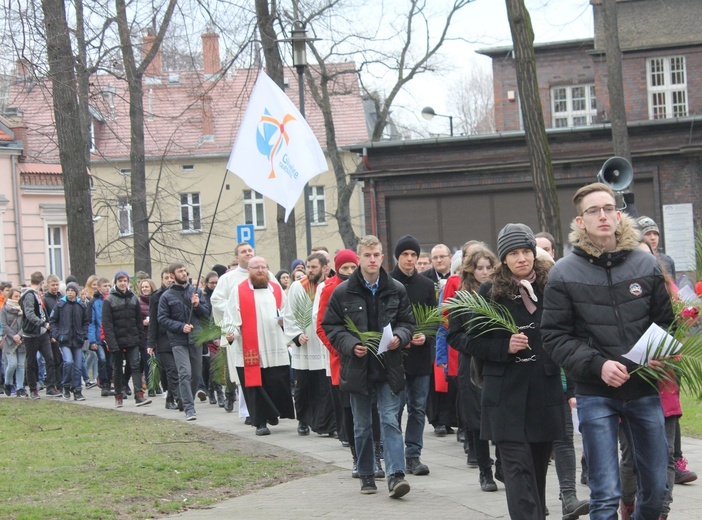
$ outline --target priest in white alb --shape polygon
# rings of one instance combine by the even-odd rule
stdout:
[[[306,277],[293,283],[289,288],[284,309],[284,327],[287,337],[292,340],[291,354],[294,383],[295,401],[299,435],[309,435],[310,429],[320,435],[334,435],[337,429],[331,392],[331,383],[328,371],[329,361],[328,351],[318,336],[316,330],[316,323],[313,316],[313,305],[318,286],[323,283],[329,270],[329,260],[323,252],[315,252],[308,257],[306,263]]]
[[[279,284],[271,280],[266,259],[255,256],[248,261],[249,279],[237,285],[230,297],[233,331],[226,339],[240,339],[233,343],[234,362],[248,409],[251,424],[256,427],[256,435],[270,435],[267,425],[277,425],[279,418],[295,419],[295,415],[290,386],[290,362],[286,345],[287,339],[282,329],[282,311],[285,300],[285,296]]]

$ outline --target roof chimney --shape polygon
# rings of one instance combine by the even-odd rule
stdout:
[[[145,71],[145,76],[162,76],[162,68],[161,49],[159,45],[158,51]],[[143,37],[142,59],[146,57],[156,40],[156,36],[149,34]]]
[[[215,33],[205,33],[201,35],[203,43],[203,50],[204,72],[206,76],[211,76],[216,74],[220,71],[221,67],[219,49],[219,35]]]

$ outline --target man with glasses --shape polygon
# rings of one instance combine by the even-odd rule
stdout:
[[[451,266],[451,252],[448,246],[444,244],[437,244],[432,248],[430,258],[432,267],[420,273],[434,282],[437,289],[437,295],[443,287],[450,274]]]
[[[251,422],[256,428],[256,436],[270,435],[268,424],[276,426],[281,418],[295,419],[295,414],[290,386],[290,360],[286,345],[287,340],[281,326],[281,311],[285,302],[285,296],[280,286],[270,274],[266,259],[254,256],[248,262],[248,279],[237,285],[231,297],[233,329],[225,338],[232,345],[236,345],[229,352],[234,361]]]
[[[620,421],[633,449],[637,467],[639,487],[636,503],[636,518],[659,519],[666,490],[668,453],[661,403],[657,388],[649,384],[638,374],[632,373],[638,365],[622,357],[654,322],[666,330],[674,318],[662,271],[655,257],[639,249],[639,234],[633,219],[617,210],[613,191],[607,185],[595,183],[580,188],[572,199],[578,214],[574,220],[570,240],[574,248],[573,253],[558,261],[551,270],[545,292],[541,331],[545,349],[575,383],[576,400],[585,454],[589,465],[590,515],[591,520],[616,520],[621,493],[618,462],[618,433]]]

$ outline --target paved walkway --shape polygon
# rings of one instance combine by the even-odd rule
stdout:
[[[427,518],[480,520],[509,518],[503,485],[498,481],[499,491],[492,493],[481,492],[478,482],[478,470],[466,466],[462,446],[453,434],[439,439],[427,425],[422,461],[430,467],[431,473],[427,476],[408,475],[407,479],[413,489],[407,496],[398,500],[388,498],[385,479],[377,481],[379,492],[374,495],[361,495],[359,480],[350,478],[351,453],[336,440],[312,434],[306,437],[297,436],[295,421],[282,420],[279,426],[270,427],[272,434],[266,437],[255,437],[253,428],[247,425],[234,413],[229,415],[217,406],[197,403],[197,419],[192,427],[206,427],[301,453],[329,464],[338,470],[315,477],[300,479],[225,501],[210,508],[190,511],[169,517],[174,519],[201,520],[228,518],[253,520],[327,518],[342,519],[387,518]],[[670,520],[694,520],[702,518],[702,479],[691,484],[675,486]],[[125,402],[122,412],[136,412],[171,419],[184,420],[184,413],[164,409],[164,399],[157,397],[152,405],[136,409],[133,399]],[[556,520],[562,518],[555,467],[551,464],[547,484],[547,506],[551,513],[549,518]],[[683,438],[683,449],[691,469],[702,472],[702,440]],[[85,391],[86,399],[82,404],[104,408],[113,408],[114,398],[100,398],[98,388]],[[578,484],[578,497],[584,500],[588,494],[588,487]]]

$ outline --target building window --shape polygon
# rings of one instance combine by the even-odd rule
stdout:
[[[131,169],[129,168],[121,168],[120,170],[120,174],[123,175],[131,175]]]
[[[253,190],[243,190],[245,224],[249,225],[253,224],[255,229],[265,228],[265,216],[263,195]]]
[[[181,217],[182,231],[186,232],[201,231],[201,210],[199,193],[186,193],[181,195]]]
[[[54,274],[60,279],[64,279],[64,259],[62,233],[62,226],[47,226],[47,241],[48,247],[49,273]]]
[[[649,119],[657,119],[684,117],[688,115],[686,74],[685,56],[654,58],[648,60],[647,75],[649,103]]]
[[[552,115],[552,127],[557,128],[586,126],[595,123],[597,114],[595,91],[594,85],[580,85],[576,86],[571,86],[555,87],[551,89]]]
[[[119,232],[120,236],[131,236],[133,233],[131,212],[132,208],[127,197],[120,197],[118,200],[118,210]]]
[[[309,197],[311,208],[311,224],[316,225],[326,225],[326,207],[324,190],[324,186],[310,186]]]
[[[191,172],[195,170],[194,165],[190,164],[186,165],[181,165],[182,171],[186,171]]]

